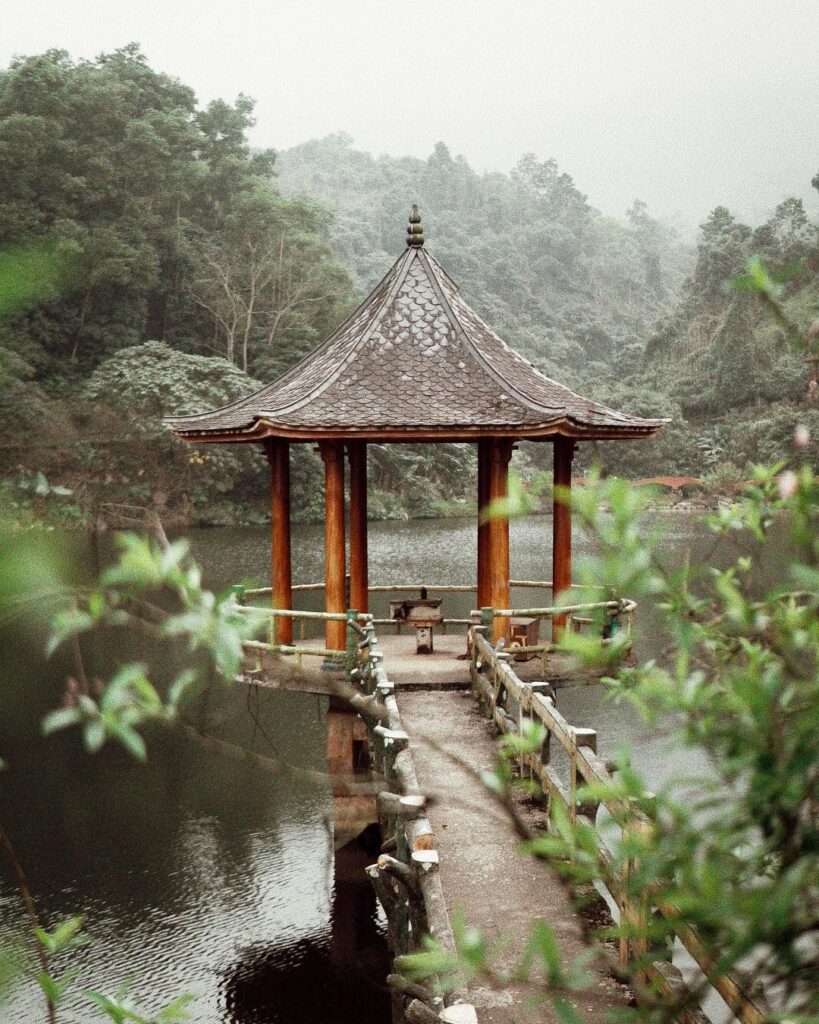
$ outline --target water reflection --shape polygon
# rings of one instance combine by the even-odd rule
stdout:
[[[363,868],[375,858],[380,840],[377,832],[368,831],[336,852],[336,883],[331,932],[283,939],[270,947],[256,943],[241,950],[237,961],[223,979],[224,1003],[231,1024],[316,1024],[348,1024],[352,1021],[388,1021],[391,1001],[384,980],[390,966],[384,940],[384,922]]]

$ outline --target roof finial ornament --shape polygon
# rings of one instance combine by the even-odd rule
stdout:
[[[421,216],[418,210],[417,204],[413,204],[409,219],[409,223],[407,233],[407,246],[412,247],[418,247],[423,246],[424,242],[423,230],[421,222]]]

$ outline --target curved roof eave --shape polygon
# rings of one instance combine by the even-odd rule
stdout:
[[[628,425],[608,426],[590,426],[562,417],[535,424],[505,424],[464,425],[454,424],[432,427],[428,424],[384,425],[364,425],[356,426],[329,424],[307,428],[274,421],[260,416],[248,427],[227,429],[189,430],[173,429],[177,436],[194,443],[236,443],[261,442],[269,438],[277,438],[308,442],[326,439],[357,439],[380,443],[395,443],[475,441],[488,436],[535,440],[550,440],[556,436],[570,437],[579,440],[614,440],[641,439],[653,437],[670,419],[636,420]]]
[[[504,342],[465,302],[451,278],[416,237],[371,293],[318,348],[280,378],[252,394],[212,412],[166,417],[164,423],[181,438],[198,443],[259,441],[274,436],[308,440],[351,437],[380,441],[473,439],[484,436],[547,438],[556,435],[590,439],[626,439],[652,436],[669,420],[632,417],[579,395],[544,374]],[[404,419],[396,423],[396,409]]]

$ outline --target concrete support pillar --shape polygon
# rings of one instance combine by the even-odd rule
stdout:
[[[272,608],[277,609],[292,609],[291,527],[290,518],[290,476],[289,441],[279,438],[272,438],[265,442],[266,453],[271,470],[272,570],[271,586],[272,590]],[[279,618],[274,621],[277,643],[288,644],[293,642],[293,621],[289,618]]]
[[[349,565],[350,575],[350,607],[362,612],[369,612],[368,593],[368,535],[367,512],[367,444],[361,440],[347,443],[347,448],[350,470],[350,515],[349,519],[350,541]]]
[[[325,469],[325,611],[330,612],[346,612],[346,565],[344,499],[344,462],[343,443],[339,441],[322,441],[319,446]],[[344,651],[346,647],[346,626],[344,622],[326,622],[325,627],[325,641],[328,648]]]
[[[488,524],[489,604],[494,608],[508,608],[510,603],[510,586],[509,521],[507,515],[493,515]],[[489,503],[504,500],[508,497],[508,468],[513,446],[510,440],[494,437],[490,442],[489,467]],[[501,637],[509,641],[511,633],[509,618],[495,618],[493,624],[493,639],[497,642]]]
[[[553,591],[553,600],[557,601],[560,596],[569,590],[572,580],[571,513],[570,497],[572,462],[575,445],[573,439],[557,436],[554,441],[554,485],[556,490],[553,507],[553,564],[552,569]],[[554,620],[553,635],[556,640],[559,636],[560,632],[565,626],[565,617],[559,617]],[[562,494],[558,494],[558,489],[562,490]]]

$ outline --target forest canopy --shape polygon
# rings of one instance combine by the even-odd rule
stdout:
[[[786,197],[766,223],[747,227],[722,206],[707,215],[695,250],[635,199],[622,221],[601,215],[556,161],[524,154],[510,174],[479,174],[440,142],[427,159],[370,156],[339,134],[276,154],[248,146],[254,102],[245,96],[200,107],[190,87],[150,68],[136,44],[90,60],[74,61],[61,50],[16,60],[0,76],[0,254],[4,285],[0,319],[0,430],[4,465],[2,490],[15,516],[41,503],[61,519],[85,519],[109,503],[153,504],[187,522],[250,522],[266,516],[267,468],[259,451],[192,450],[163,431],[161,414],[218,406],[274,378],[319,344],[378,280],[401,250],[408,205],[420,203],[429,246],[474,306],[505,340],[562,383],[627,411],[673,418],[656,443],[580,446],[581,466],[598,456],[609,471],[640,477],[661,474],[743,476],[750,460],[785,457],[796,412],[819,437],[819,412],[809,400],[807,366],[788,344],[790,327],[804,328],[816,318],[819,301],[817,228],[800,200]],[[474,456],[465,445],[432,451],[372,447],[373,515],[428,515],[467,508],[474,495]],[[755,256],[770,270],[786,270],[780,286],[788,323],[772,318],[763,301],[728,287]],[[301,515],[321,515],[315,495],[321,476],[314,455],[305,447],[295,464]],[[525,476],[546,467],[550,446],[525,446],[517,458]]]

